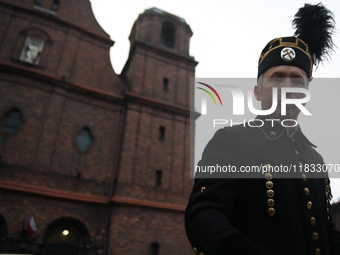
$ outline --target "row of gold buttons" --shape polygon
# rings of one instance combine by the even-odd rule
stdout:
[[[275,203],[273,198],[274,194],[273,186],[274,186],[273,182],[272,181],[272,174],[267,172],[265,175],[266,181],[267,179],[266,184],[267,191],[266,193],[269,198],[267,200],[267,205],[269,206],[268,210],[268,214],[271,216],[273,216],[275,215],[275,211],[274,207],[273,207]],[[269,164],[265,164],[265,166],[268,168],[266,169],[270,169],[270,165]]]
[[[315,217],[311,217],[310,220],[311,225],[315,225],[316,221]],[[310,193],[309,189],[306,186],[304,189],[305,196],[306,195],[308,196]],[[307,209],[309,209],[309,211],[312,207],[312,203],[313,202],[309,201],[307,203]],[[307,178],[305,174],[302,174],[302,177],[303,181],[307,181]],[[315,231],[313,234],[313,237],[314,235],[313,240],[314,240],[316,235],[318,235]]]
[[[327,209],[327,219],[329,223],[330,221],[330,214],[329,207],[330,203],[329,198],[329,180],[327,179],[324,180],[325,194],[327,207],[326,211]]]
[[[318,240],[318,234],[317,232],[313,232],[312,237],[313,240],[316,241]],[[310,191],[307,186],[306,188],[305,186],[304,190],[304,194],[309,197]],[[311,225],[315,225],[316,222],[315,217],[311,217],[310,219],[310,223]],[[309,201],[307,203],[307,208],[309,211],[312,207],[312,203],[313,202]],[[307,180],[307,178],[305,174],[302,174],[302,179],[305,183]],[[299,154],[297,150],[295,150],[295,154],[296,153],[298,157],[299,155]],[[294,138],[292,138],[292,142],[294,143]],[[302,164],[300,161],[299,163],[300,167]],[[316,254],[316,249],[315,252]]]
[[[313,240],[316,241],[318,240],[318,236],[319,237],[317,232],[313,232],[312,237]],[[310,219],[310,223],[311,225],[315,225],[316,224],[316,220],[315,217],[312,216]],[[307,186],[306,188],[305,186],[304,190],[304,194],[307,196],[311,195],[310,194],[310,191]],[[312,203],[313,202],[309,201],[307,203],[307,208],[309,211],[312,207]],[[315,255],[319,255],[320,253],[320,249],[318,248],[316,248],[314,252]],[[307,176],[304,174],[302,174],[302,179],[305,183],[307,180]],[[299,155],[299,154],[297,150],[295,150],[295,151],[298,157]],[[292,138],[292,142],[294,143],[294,138]],[[300,161],[299,163],[300,167],[302,164]]]
[[[309,189],[306,186],[304,189],[305,196],[306,195],[308,196],[310,193]],[[307,203],[307,209],[309,209],[309,211],[312,207],[312,203],[313,202],[309,201]],[[305,183],[307,180],[307,176],[304,174],[302,174],[302,179]],[[314,217],[311,217],[311,223],[313,226],[315,223],[315,219]],[[301,162],[298,163],[301,165]],[[314,219],[313,221],[312,219],[312,218]],[[312,222],[314,223],[313,225]]]

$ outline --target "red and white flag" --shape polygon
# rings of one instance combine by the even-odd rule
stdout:
[[[32,237],[34,233],[34,232],[38,230],[37,228],[33,217],[31,217],[27,225],[27,231],[28,229],[27,235],[28,237]]]

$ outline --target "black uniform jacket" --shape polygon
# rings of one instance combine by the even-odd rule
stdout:
[[[340,233],[333,228],[329,208],[330,191],[328,173],[320,173],[312,170],[300,172],[298,166],[315,168],[319,164],[324,164],[322,157],[314,150],[313,146],[300,130],[291,138],[286,134],[286,129],[276,122],[264,121],[263,127],[259,121],[250,123],[253,127],[239,125],[218,130],[206,147],[199,165],[203,166],[216,165],[223,166],[231,165],[239,168],[243,166],[281,166],[296,166],[296,173],[293,179],[290,174],[283,178],[277,173],[257,175],[258,178],[207,178],[202,173],[196,175],[192,192],[185,213],[185,224],[187,235],[196,254],[204,255],[251,254],[280,254],[317,255],[340,254]],[[256,117],[264,120],[266,117]]]

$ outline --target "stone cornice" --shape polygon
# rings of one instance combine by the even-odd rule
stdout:
[[[9,191],[20,192],[25,193],[29,195],[38,195],[52,198],[69,200],[83,202],[101,204],[107,205],[111,202],[115,204],[122,204],[136,206],[146,207],[180,212],[184,212],[185,208],[185,205],[179,205],[160,202],[151,201],[115,196],[111,198],[103,196],[94,195],[56,189],[34,185],[5,180],[0,180],[0,188]]]

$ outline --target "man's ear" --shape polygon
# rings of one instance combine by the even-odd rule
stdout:
[[[254,88],[254,92],[255,98],[259,101],[261,101],[261,95],[260,90],[258,85],[257,84]]]

